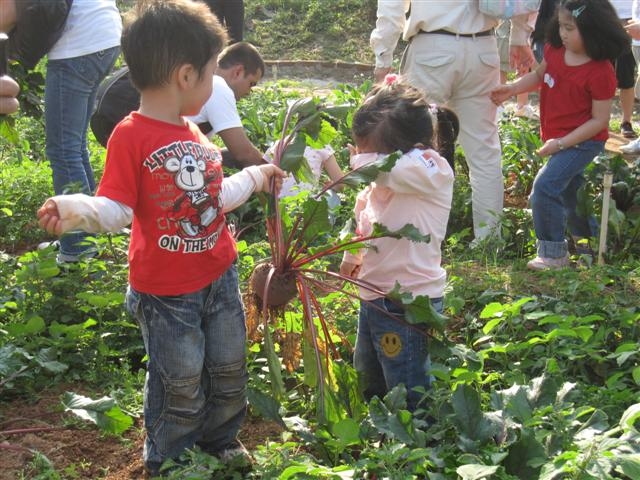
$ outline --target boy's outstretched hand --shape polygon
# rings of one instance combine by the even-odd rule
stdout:
[[[257,184],[254,192],[269,192],[271,189],[271,180],[274,179],[274,195],[278,195],[282,187],[283,180],[286,176],[286,173],[278,167],[272,164],[265,164],[255,167],[259,169],[262,174],[262,184]]]
[[[37,211],[38,223],[44,230],[51,234],[58,236],[64,233],[63,222],[60,216],[57,205],[52,199],[48,199],[44,203],[42,207]]]

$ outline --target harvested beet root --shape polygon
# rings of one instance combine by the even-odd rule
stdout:
[[[297,290],[294,272],[286,272],[284,273],[274,272],[271,278],[267,294],[267,304],[270,306],[279,306],[284,305],[297,294]],[[255,268],[250,278],[250,282],[251,290],[263,300],[264,289],[267,278],[272,266],[270,263],[260,263]]]

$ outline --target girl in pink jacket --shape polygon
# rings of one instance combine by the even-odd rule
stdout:
[[[374,224],[378,223],[393,231],[411,223],[424,235],[430,235],[430,242],[414,242],[408,239],[382,238],[371,241],[368,247],[354,253],[346,252],[340,269],[343,274],[363,280],[376,286],[379,291],[389,293],[398,283],[402,292],[429,297],[436,311],[442,312],[446,274],[441,265],[441,243],[445,237],[452,199],[454,174],[449,162],[434,149],[446,149],[451,157],[459,123],[451,110],[429,106],[420,91],[406,84],[392,80],[387,80],[368,95],[354,116],[351,126],[356,147],[351,147],[351,168],[358,168],[396,151],[401,151],[402,155],[388,173],[382,173],[356,197],[355,215],[358,234],[371,234]],[[360,288],[361,303],[354,359],[354,365],[364,382],[367,400],[376,395],[381,398],[394,386],[402,383],[406,387],[408,408],[414,411],[421,397],[421,389],[429,389],[431,381],[427,336],[423,326],[407,324],[402,306],[366,288]],[[438,136],[434,135],[434,123],[438,123]],[[434,145],[434,138],[438,138],[438,146]]]

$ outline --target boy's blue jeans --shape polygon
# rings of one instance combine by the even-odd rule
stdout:
[[[538,256],[549,258],[561,258],[567,254],[567,242],[565,236],[567,226],[572,235],[579,237],[592,237],[598,235],[598,224],[594,217],[580,217],[576,211],[577,203],[577,191],[584,182],[583,174],[586,167],[595,157],[604,151],[604,141],[589,140],[555,154],[551,156],[546,164],[537,174],[530,197],[535,233],[538,240]]]
[[[239,290],[236,266],[231,266],[219,279],[200,291],[173,297],[144,294],[129,288],[127,295],[127,308],[139,323],[148,358],[144,395],[144,422],[147,433],[143,454],[144,466],[155,473],[166,459],[178,457],[187,448],[193,448],[197,443],[203,450],[213,453],[223,449],[234,440],[244,418],[247,404],[246,387],[248,376],[246,366],[246,332],[244,312]]]
[[[101,51],[69,59],[50,60],[47,65],[45,85],[45,113],[46,153],[52,169],[54,190],[56,195],[80,192],[91,194],[95,191],[95,180],[89,160],[89,152],[87,146],[87,131],[94,108],[97,91],[100,83],[110,71],[120,51],[119,46]],[[60,254],[71,257],[78,256],[86,250],[88,246],[79,244],[87,235],[83,233],[72,233],[63,236],[60,240]]]
[[[431,388],[430,361],[428,349],[428,339],[423,327],[408,324],[402,320],[404,316],[402,308],[385,298],[379,298],[369,302],[361,302],[354,356],[354,366],[364,382],[365,386],[364,395],[367,400],[374,396],[382,397],[395,386],[401,383],[407,388],[407,407],[414,411],[421,397],[421,393],[414,391],[415,387]],[[431,299],[432,305],[440,314],[443,310],[443,298]],[[397,318],[392,318],[382,311],[388,312]]]

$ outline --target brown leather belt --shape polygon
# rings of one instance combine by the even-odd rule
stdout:
[[[472,38],[490,36],[495,34],[495,30],[491,29],[484,31],[476,33],[458,33],[452,32],[442,29],[437,29],[439,30],[429,31],[429,32],[421,30],[417,34],[439,34],[459,37],[468,38]]]

